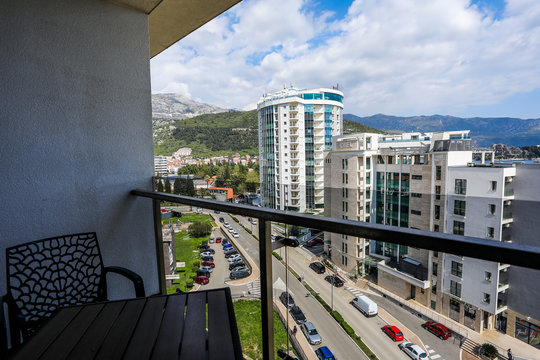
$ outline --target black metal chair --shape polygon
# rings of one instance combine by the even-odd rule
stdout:
[[[62,307],[102,301],[107,301],[107,287],[106,274],[110,272],[121,274],[133,282],[136,297],[145,297],[143,281],[139,275],[127,269],[119,267],[104,267],[96,234],[92,232],[54,237],[31,242],[11,247],[6,249],[7,279],[8,294],[3,299],[8,304],[9,326],[9,331],[12,347],[18,345],[22,334],[23,340],[32,335],[55,310]]]

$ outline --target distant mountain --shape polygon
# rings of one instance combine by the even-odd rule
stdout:
[[[227,112],[229,110],[210,104],[194,101],[180,94],[152,94],[152,114],[154,126],[159,125],[164,125],[175,120],[189,118],[203,114]]]
[[[400,117],[381,114],[365,117],[361,117],[351,114],[344,114],[344,119],[364,124],[379,129],[387,131],[392,130],[399,130],[405,132],[429,132],[459,130],[471,130],[470,134],[475,144],[482,147],[488,146],[495,143],[502,143],[513,146],[537,145],[540,144],[540,119],[496,118],[461,118],[457,117],[440,115],[424,116]]]

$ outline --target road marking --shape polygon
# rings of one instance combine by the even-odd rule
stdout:
[[[260,297],[261,295],[260,277],[248,284],[248,288],[251,295],[257,296]]]
[[[437,359],[441,357],[441,355],[437,355],[439,354],[431,356],[431,359],[433,360]]]
[[[435,352],[435,350],[431,349],[427,351],[429,352],[427,353],[431,354]]]

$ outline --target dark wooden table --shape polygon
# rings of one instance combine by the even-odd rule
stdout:
[[[223,359],[242,359],[241,347],[229,288],[206,291],[97,303],[60,309],[43,327],[12,356],[13,359],[108,359],[184,359],[188,360]]]

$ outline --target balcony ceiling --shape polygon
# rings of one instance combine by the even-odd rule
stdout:
[[[242,0],[130,0],[112,0],[114,2],[128,6],[150,15],[149,17],[150,57],[153,57],[217,16]]]

